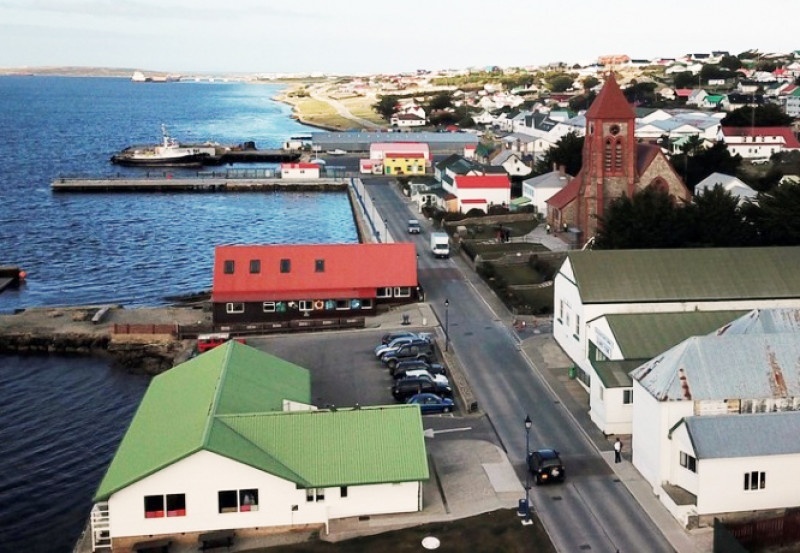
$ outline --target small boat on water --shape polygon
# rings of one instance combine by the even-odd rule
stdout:
[[[132,146],[111,157],[111,162],[117,164],[125,166],[158,167],[199,167],[204,165],[207,159],[216,154],[216,148],[212,146],[183,146],[168,134],[166,126],[162,124],[162,144],[154,146]]]

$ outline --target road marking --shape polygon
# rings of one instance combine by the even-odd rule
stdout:
[[[434,438],[436,434],[442,434],[447,433],[460,432],[472,430],[472,427],[464,427],[460,428],[446,429],[441,430],[425,429],[424,432],[424,437],[429,438]]]

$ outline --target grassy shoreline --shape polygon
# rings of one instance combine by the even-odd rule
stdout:
[[[355,120],[341,116],[330,103],[313,98],[309,95],[297,95],[302,91],[307,89],[311,82],[301,82],[289,87],[273,98],[273,100],[292,106],[292,117],[303,124],[331,131],[343,131],[355,128],[365,128]]]

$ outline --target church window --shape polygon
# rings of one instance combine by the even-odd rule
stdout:
[[[614,164],[614,169],[618,171],[622,171],[622,163],[623,151],[621,139],[617,139],[615,143]]]
[[[612,166],[612,142],[610,138],[605,140],[604,162],[604,166],[607,171],[610,171]]]

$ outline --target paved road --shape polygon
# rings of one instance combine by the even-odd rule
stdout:
[[[540,374],[522,355],[506,321],[500,320],[479,291],[482,286],[471,271],[462,271],[457,260],[436,260],[429,254],[427,242],[430,226],[419,237],[406,234],[405,223],[412,213],[408,202],[387,181],[365,181],[377,209],[387,221],[395,239],[415,241],[419,255],[420,280],[426,292],[426,298],[442,324],[483,411],[487,413],[520,478],[524,483],[526,473],[524,465],[526,438],[523,422],[527,413],[534,422],[529,437],[530,447],[555,447],[562,453],[569,475],[565,485],[534,487],[531,491],[531,502],[559,551],[628,552],[669,552],[674,550],[602,458],[594,445],[561,405]]]

